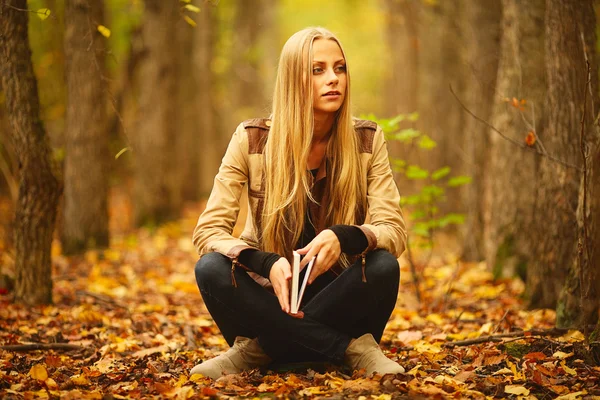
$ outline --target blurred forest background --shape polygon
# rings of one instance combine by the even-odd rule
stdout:
[[[244,119],[268,116],[279,51],[289,35],[307,26],[321,25],[336,33],[344,45],[351,73],[355,116],[374,116],[386,125],[400,193],[408,199],[404,210],[415,237],[426,237],[443,228],[454,237],[462,260],[485,262],[498,278],[519,275],[526,283],[526,295],[531,307],[557,308],[557,323],[566,327],[597,323],[600,298],[600,156],[598,125],[598,1],[588,0],[303,0],[29,0],[1,0],[2,91],[0,95],[0,217],[0,272],[4,281],[15,280],[15,300],[30,304],[51,301],[50,240],[59,241],[65,255],[109,245],[110,235],[121,235],[139,226],[152,227],[179,217],[186,206],[205,200],[233,129]],[[441,186],[441,179],[451,175],[469,178],[469,184]],[[27,75],[27,42],[30,47],[34,75],[21,81],[11,71]],[[25,24],[28,17],[28,38],[14,26]],[[454,216],[451,220],[434,219],[435,214]]]

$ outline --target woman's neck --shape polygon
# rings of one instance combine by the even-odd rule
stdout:
[[[313,143],[317,143],[327,141],[329,137],[333,124],[335,120],[335,114],[331,113],[321,114],[316,114],[315,112],[314,118],[313,139]]]

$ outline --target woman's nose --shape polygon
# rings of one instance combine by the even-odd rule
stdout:
[[[337,75],[333,69],[330,69],[328,73],[327,80],[328,84],[338,83],[339,79]]]

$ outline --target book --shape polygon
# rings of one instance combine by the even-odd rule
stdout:
[[[311,272],[315,257],[313,257],[305,267],[306,271],[302,282],[300,285],[300,264],[301,256],[295,251],[293,251],[292,277],[292,281],[290,297],[290,312],[293,314],[297,314],[299,310],[305,289]]]

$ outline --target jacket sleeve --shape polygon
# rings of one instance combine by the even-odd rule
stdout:
[[[360,226],[368,240],[369,244],[365,253],[376,248],[383,248],[399,258],[405,249],[407,234],[402,211],[399,204],[400,198],[398,189],[394,180],[389,160],[387,147],[382,129],[378,127],[373,140],[373,153],[372,160],[367,172],[367,193],[368,213],[370,217],[369,223]]]
[[[241,251],[251,247],[245,242],[232,236],[233,229],[240,209],[240,199],[244,185],[248,182],[249,171],[248,160],[248,137],[244,125],[240,124],[233,135],[223,158],[204,212],[200,216],[193,233],[193,243],[200,256],[215,251],[223,254],[235,260]]]

